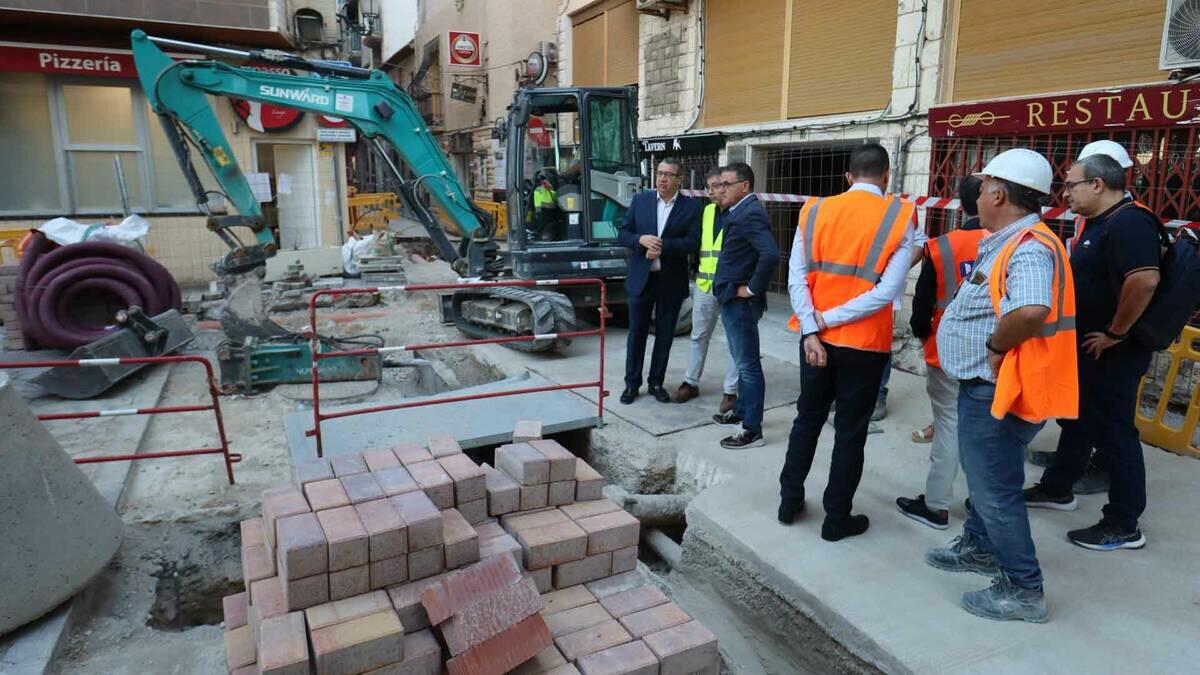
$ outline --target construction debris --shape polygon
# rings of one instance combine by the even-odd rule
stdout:
[[[450,435],[296,465],[292,484],[263,492],[263,515],[241,523],[243,572],[248,591],[224,598],[228,672],[351,674],[362,673],[490,675],[511,672],[598,675],[719,673],[720,664],[715,636],[636,572],[640,523],[614,502],[600,498],[603,480],[557,441],[541,439],[533,423],[521,423],[516,435],[527,440],[499,447],[495,467],[475,465]]]

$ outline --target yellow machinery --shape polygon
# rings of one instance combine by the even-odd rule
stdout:
[[[495,225],[494,236],[498,239],[506,239],[508,232],[507,206],[505,203],[486,200],[475,200],[475,204],[492,215]]]
[[[399,197],[394,193],[357,193],[354,187],[350,187],[348,200],[349,222],[352,231],[369,233],[373,231],[387,229],[388,221],[399,217]]]
[[[1139,405],[1136,415],[1136,425],[1144,442],[1175,453],[1200,458],[1200,446],[1193,441],[1200,419],[1200,387],[1193,387],[1186,410],[1182,415],[1182,422],[1177,426],[1167,425],[1166,420],[1169,402],[1179,380],[1184,362],[1190,361],[1193,368],[1200,368],[1200,350],[1196,347],[1200,338],[1200,329],[1190,326],[1184,328],[1179,340],[1172,344],[1165,353],[1170,356],[1170,362],[1162,386],[1162,391],[1152,417],[1143,416]],[[1145,377],[1139,390],[1139,401],[1146,382]],[[1171,417],[1179,417],[1178,412]]]

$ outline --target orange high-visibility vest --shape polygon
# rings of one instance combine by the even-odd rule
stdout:
[[[936,304],[932,320],[931,333],[924,343],[924,351],[927,364],[940,368],[936,340],[936,334],[943,314],[963,280],[972,270],[977,253],[979,243],[987,233],[983,228],[972,230],[955,230],[926,242],[926,257],[936,274]]]
[[[1074,246],[1081,238],[1087,223],[1087,219],[1082,216],[1075,216],[1075,225],[1074,236],[1068,239],[1066,243],[1066,249],[1069,254],[1073,253]],[[1157,215],[1149,207],[1137,200],[1133,200],[1133,205],[1142,209],[1149,213],[1157,219]]]
[[[806,279],[815,310],[824,311],[836,307],[868,291],[877,285],[890,258],[896,252],[913,217],[914,205],[893,195],[881,197],[865,191],[849,191],[833,197],[808,200],[798,217],[807,265]],[[876,352],[891,352],[893,320],[891,303],[872,314],[855,322],[830,328],[821,332],[820,339],[828,344]],[[799,320],[794,315],[789,322],[790,329],[799,330]]]
[[[1001,299],[1006,294],[1007,267],[1011,257],[1021,243],[1032,240],[1048,247],[1054,253],[1055,263],[1051,308],[1040,333],[1006,353],[999,371],[991,413],[998,420],[1010,413],[1029,422],[1040,422],[1050,418],[1078,418],[1079,392],[1075,319],[1075,297],[1072,273],[1065,248],[1056,235],[1040,222],[1015,235],[1001,250],[990,277],[990,295],[996,315],[1001,317]]]

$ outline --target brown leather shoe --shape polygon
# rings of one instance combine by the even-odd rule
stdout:
[[[684,403],[699,396],[699,388],[686,382],[683,382],[671,396],[671,401],[675,403]]]
[[[736,404],[737,398],[736,394],[723,394],[718,411],[722,414],[733,410]]]

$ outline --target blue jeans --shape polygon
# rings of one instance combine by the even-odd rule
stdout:
[[[1025,454],[1027,445],[1045,424],[1027,422],[1010,414],[1000,421],[993,418],[990,412],[996,385],[979,380],[961,382],[958,401],[958,432],[960,456],[972,504],[972,510],[963,528],[979,542],[982,549],[993,552],[999,568],[1018,586],[1041,589],[1042,576],[1030,530],[1028,515],[1023,495]]]
[[[733,298],[721,306],[721,316],[730,350],[738,369],[738,397],[734,413],[743,420],[742,428],[752,433],[761,434],[762,422],[765,394],[765,378],[762,370],[758,326],[763,310],[762,301],[738,298]]]
[[[888,353],[888,359],[884,370],[882,380],[879,389],[878,388],[877,402],[887,403],[886,402],[889,390],[888,385],[890,380],[890,376],[892,368],[892,360],[890,350]]]

